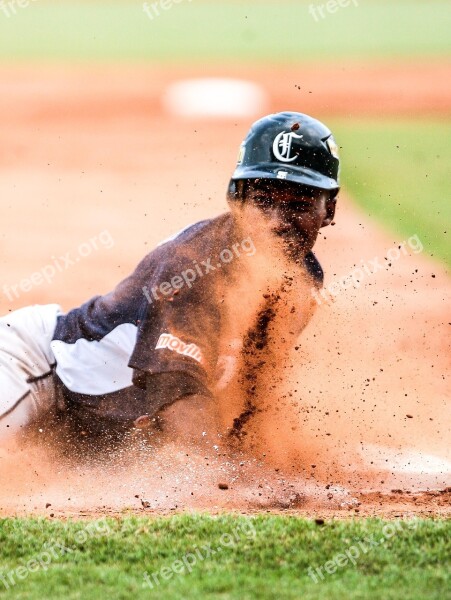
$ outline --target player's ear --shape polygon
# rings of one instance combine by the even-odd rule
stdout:
[[[324,227],[330,225],[330,224],[333,220],[335,215],[336,203],[336,199],[335,197],[333,198],[329,198],[326,202],[326,217],[323,221],[320,227]]]

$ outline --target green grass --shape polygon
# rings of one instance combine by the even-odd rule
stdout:
[[[449,171],[451,163],[451,121],[386,119],[354,120],[347,122],[340,120],[335,121],[326,120],[333,130],[342,149],[342,182],[358,204],[362,206],[366,214],[381,221],[396,235],[395,239],[400,242],[410,236],[417,234],[423,244],[426,253],[451,266],[451,250],[449,241],[451,221],[451,209]]]
[[[158,598],[176,600],[211,598],[248,600],[273,598],[282,599],[375,600],[414,599],[443,600],[450,597],[449,567],[451,522],[442,520],[393,521],[388,531],[386,522],[377,519],[353,521],[331,521],[320,527],[312,521],[283,516],[259,516],[254,518],[230,516],[185,515],[158,519],[127,517],[107,520],[100,525],[95,522],[67,522],[39,519],[6,519],[0,522],[0,574],[8,582],[8,573],[15,572],[16,584],[7,589],[0,579],[0,597],[32,600],[45,598],[98,599]],[[355,564],[331,563],[326,567],[335,573],[327,574],[324,564],[347,551],[355,555]],[[322,566],[323,578],[315,582],[306,570]],[[145,571],[149,574],[153,589],[143,587]],[[28,563],[35,572],[14,570]],[[199,551],[202,557],[187,570],[186,565],[193,561]],[[43,556],[46,551],[57,556],[52,561]],[[207,557],[207,543],[216,552]],[[56,541],[66,549],[64,555],[55,545]],[[160,572],[157,585],[151,574]],[[233,537],[220,537],[228,533]],[[44,569],[39,565],[48,562]],[[370,540],[378,543],[373,547]]]
[[[258,2],[247,0],[242,2],[183,0],[151,20],[144,12],[142,0],[107,2],[49,2],[45,0],[31,0],[28,8],[16,9],[16,15],[6,8],[0,11],[0,61],[24,60],[129,61],[167,61],[188,63],[194,61],[253,61],[298,63],[302,61],[352,59],[437,57],[450,56],[451,44],[451,4],[440,0],[425,1],[421,0],[360,0],[325,16],[316,21],[309,11],[309,5],[325,5],[325,0],[287,0],[279,2]]]

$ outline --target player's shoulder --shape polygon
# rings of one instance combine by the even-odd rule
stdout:
[[[142,259],[133,275],[134,279],[149,281],[150,280],[166,280],[168,275],[180,273],[183,269],[192,268],[193,262],[206,260],[215,254],[218,247],[223,248],[232,239],[235,225],[231,213],[225,213],[216,217],[197,222],[186,227],[177,233],[159,243],[153,250]]]
[[[218,236],[226,238],[230,231],[234,226],[233,218],[231,213],[224,213],[216,217],[200,221],[189,225],[170,237],[160,242],[155,249],[169,249],[210,240],[210,241],[217,240]]]
[[[203,220],[188,226],[171,237],[160,242],[149,256],[151,262],[166,266],[166,268],[171,268],[175,265],[180,265],[188,261],[190,263],[194,260],[204,260],[216,252],[217,248],[221,248],[226,247],[230,240],[234,238],[235,223],[231,213],[225,213],[213,218]]]

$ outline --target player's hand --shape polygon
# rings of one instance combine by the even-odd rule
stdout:
[[[187,396],[177,401],[161,411],[160,414],[163,431],[172,438],[183,443],[196,446],[214,445],[218,443],[219,438],[216,405],[214,399],[204,396],[197,395],[193,396]]]

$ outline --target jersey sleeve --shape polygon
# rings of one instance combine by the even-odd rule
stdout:
[[[135,370],[134,384],[143,386],[149,375],[175,372],[188,375],[208,388],[217,360],[219,339],[221,326],[219,305],[214,276],[206,275],[176,289],[170,283],[181,283],[173,278],[177,275],[166,268],[158,271],[146,285],[142,315],[138,327],[136,344],[128,365]]]

